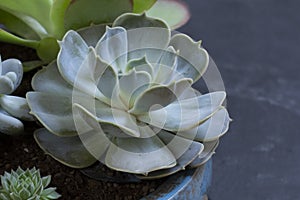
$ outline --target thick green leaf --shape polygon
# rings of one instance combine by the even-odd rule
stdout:
[[[59,51],[59,46],[56,38],[50,37],[46,37],[48,38],[43,38],[43,39],[39,41],[39,44],[36,50],[37,50],[37,54],[41,60],[42,60],[47,63],[49,63],[54,60],[55,60]]]
[[[6,11],[14,13],[18,13],[29,16],[40,22],[41,25],[46,29],[48,33],[51,33],[53,29],[53,25],[50,19],[50,13],[53,2],[52,0],[32,0],[28,1],[20,0],[3,0],[1,1],[0,2],[0,8]]]
[[[44,129],[39,129],[34,132],[34,136],[36,141],[41,148],[48,154],[58,161],[70,167],[77,168],[82,168],[87,167],[91,165],[98,160],[90,154],[88,150],[87,151],[79,137],[76,136],[72,137],[60,137],[53,134],[43,128]]]
[[[133,12],[136,13],[141,13],[151,8],[157,0],[133,0]]]
[[[132,12],[133,9],[132,0],[100,0],[102,1],[96,0],[77,0],[72,2],[66,12],[65,16],[66,30],[73,29],[77,29],[88,26],[92,24],[112,23],[115,18],[124,13],[128,12]]]
[[[39,42],[34,40],[29,40],[23,39],[12,34],[8,32],[3,30],[4,29],[0,29],[0,41],[9,43],[24,46],[29,47],[35,49],[37,49]]]
[[[184,2],[180,0],[158,0],[147,12],[148,15],[152,17],[157,17],[162,19],[166,21],[172,29],[175,29],[180,27],[186,23],[189,20],[190,16],[189,10],[185,2]]]
[[[22,37],[28,39],[37,40],[40,38],[38,34],[34,32],[34,30],[23,21],[17,17],[12,14],[1,9],[0,10],[0,24],[3,24],[9,31]]]

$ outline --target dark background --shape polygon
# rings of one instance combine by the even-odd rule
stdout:
[[[300,82],[299,77],[300,73],[300,1],[296,0],[187,0],[192,15],[190,21],[178,31],[188,34],[196,40],[203,39],[203,45],[214,59],[222,75],[228,95],[228,109],[234,121],[231,125],[229,132],[221,139],[221,143],[214,158],[214,169],[213,182],[209,194],[210,200],[295,200],[300,199],[300,109],[299,105],[300,99]]]

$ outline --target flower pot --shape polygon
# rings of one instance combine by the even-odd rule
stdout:
[[[188,169],[173,175],[170,177],[160,186],[154,192],[143,198],[141,200],[181,200],[185,199],[188,200],[205,200],[208,189],[211,183],[212,173],[212,158],[208,162],[201,167],[194,169]]]

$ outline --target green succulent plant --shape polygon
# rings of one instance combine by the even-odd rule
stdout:
[[[1,200],[44,200],[57,199],[61,196],[56,192],[56,188],[50,187],[52,188],[47,188],[51,181],[51,176],[41,177],[39,170],[36,170],[36,168],[28,169],[25,171],[19,167],[16,171],[12,170],[11,173],[6,172],[1,178],[0,197]]]
[[[195,42],[188,36],[184,34],[176,34],[171,37],[171,31],[166,23],[158,19],[149,17],[145,14],[123,14],[114,21],[112,27],[98,26],[83,29],[78,32],[68,31],[60,43],[61,48],[57,59],[39,72],[33,77],[32,84],[35,91],[27,93],[27,98],[32,114],[46,127],[36,131],[34,135],[37,142],[42,149],[54,158],[64,164],[75,168],[84,168],[90,166],[99,160],[111,169],[136,174],[141,178],[158,178],[172,174],[189,166],[197,167],[206,162],[212,155],[218,143],[218,139],[228,130],[230,119],[227,111],[223,104],[226,95],[224,91],[218,91],[205,94],[201,94],[192,88],[192,84],[199,80],[208,67],[209,56],[206,50],[201,47],[201,42]]]
[[[27,102],[25,98],[13,96],[8,94],[12,94],[20,84],[22,79],[23,73],[22,65],[20,61],[16,59],[9,59],[2,62],[0,56],[0,133],[11,135],[15,135],[23,133],[24,125],[20,120],[33,121],[33,117],[29,113],[29,108]]]
[[[19,0],[2,0],[0,3],[0,24],[4,25],[6,30],[0,28],[0,41],[21,45],[36,49],[38,56],[43,61],[27,62],[25,64],[28,70],[37,65],[48,63],[56,58],[59,47],[56,41],[61,39],[66,32],[71,29],[76,30],[83,27],[89,26],[92,24],[111,24],[115,18],[124,13],[129,12],[134,12],[139,13],[149,9],[157,0],[68,0],[31,0],[27,1]],[[159,0],[165,3],[158,2],[162,5],[155,6],[151,12],[152,15],[159,16],[161,12],[169,9],[169,5],[173,5],[173,10],[179,16],[175,18],[163,16],[166,20],[171,19],[172,25],[177,26],[188,19],[187,9],[176,1],[171,1]]]

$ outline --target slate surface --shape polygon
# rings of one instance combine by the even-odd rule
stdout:
[[[189,34],[195,39],[203,39],[203,44],[215,60],[222,74],[228,95],[228,108],[234,121],[231,125],[230,131],[222,138],[221,143],[214,158],[214,173],[213,182],[209,195],[210,200],[293,200],[300,199],[300,116],[300,79],[300,16],[299,12],[300,0],[186,0],[192,12],[192,17],[188,24],[181,28],[180,31]]]

